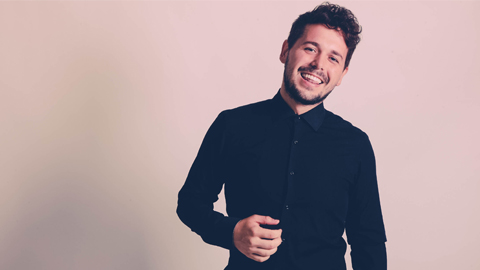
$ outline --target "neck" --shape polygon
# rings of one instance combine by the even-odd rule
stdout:
[[[323,101],[319,103],[311,105],[307,105],[301,104],[296,101],[290,97],[290,96],[286,91],[284,86],[282,83],[282,86],[280,90],[280,94],[284,100],[295,113],[295,114],[300,115],[309,111],[317,106],[323,102]]]

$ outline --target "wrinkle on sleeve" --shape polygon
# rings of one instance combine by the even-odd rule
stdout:
[[[227,157],[226,152],[227,129],[226,112],[222,112],[216,119],[209,129],[202,143],[196,158],[189,172],[185,183],[178,195],[177,213],[182,222],[201,237],[207,243],[229,249],[233,248],[233,230],[236,224],[241,219],[225,216],[218,212],[214,211],[213,203],[218,200],[218,195],[222,188],[225,181],[224,165]]]
[[[351,251],[352,265],[355,270],[383,270],[387,269],[386,246],[385,248],[386,237],[380,203],[376,173],[375,159],[373,150],[367,135],[364,134],[359,147],[359,164],[355,182],[349,194],[349,208],[346,223],[346,231],[348,242],[351,246]]]

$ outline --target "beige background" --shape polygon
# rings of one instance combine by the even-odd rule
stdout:
[[[175,213],[176,197],[208,127],[221,110],[273,97],[280,85],[283,67],[277,57],[294,18],[321,2],[0,2],[0,269],[67,269],[223,269],[229,256],[226,250],[206,244],[179,221]],[[376,154],[381,198],[388,237],[389,269],[452,269],[479,270],[480,212],[479,184],[480,166],[479,119],[480,113],[480,37],[479,2],[356,2],[339,2],[351,9],[364,27],[363,39],[353,57],[349,73],[342,84],[326,101],[326,107],[369,133]],[[221,200],[216,207],[221,211],[225,205]]]

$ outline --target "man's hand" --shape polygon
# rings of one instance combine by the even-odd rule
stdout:
[[[268,216],[253,215],[249,217],[239,221],[236,225],[233,232],[233,238],[235,247],[242,253],[249,258],[259,262],[263,262],[269,259],[271,255],[277,251],[277,247],[282,243],[281,237],[282,229],[273,230],[262,228],[259,224],[276,225],[280,222]]]

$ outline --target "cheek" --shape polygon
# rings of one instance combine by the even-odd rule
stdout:
[[[294,63],[289,63],[286,67],[287,72],[289,75],[290,76],[294,76],[296,72],[296,70],[299,68],[297,68],[292,64]]]

